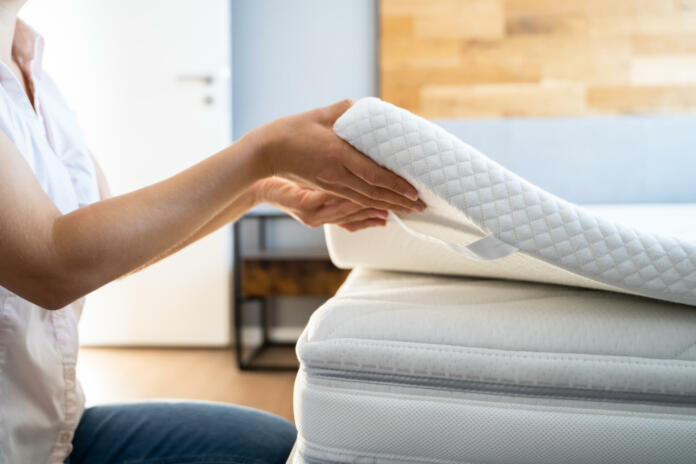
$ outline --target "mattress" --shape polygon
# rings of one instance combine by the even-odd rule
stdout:
[[[370,244],[385,244],[384,240],[371,240],[374,231],[356,234],[355,243],[360,243],[360,248],[339,245],[346,235],[333,228],[329,229],[328,241],[332,257],[338,265],[348,267],[363,265],[401,270],[412,270],[525,280],[602,289],[642,295],[661,300],[696,305],[696,243],[688,237],[648,227],[625,224],[615,217],[603,215],[560,199],[514,174],[435,124],[376,98],[366,98],[358,101],[336,121],[334,129],[339,136],[375,161],[402,176],[415,186],[429,208],[424,214],[401,217],[392,213],[390,229],[381,235],[392,234],[399,228],[401,236],[386,248],[394,255],[388,256]],[[692,209],[689,216],[675,216],[679,221],[693,225],[696,220]]]
[[[464,277],[435,276],[357,268],[336,295],[315,313],[296,347],[302,365],[295,384],[295,419],[299,431],[295,464],[354,463],[584,463],[692,463],[696,461],[696,311],[685,305],[617,293],[555,285]]]

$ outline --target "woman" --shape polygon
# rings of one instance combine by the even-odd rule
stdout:
[[[77,356],[77,326],[84,295],[109,282],[161,259],[236,219],[260,201],[269,201],[311,226],[332,222],[350,230],[383,225],[388,208],[404,212],[424,209],[412,185],[376,165],[332,134],[332,124],[351,104],[347,101],[273,122],[251,132],[236,143],[175,176],[131,193],[111,198],[101,171],[85,146],[74,119],[51,80],[41,69],[42,39],[15,17],[24,0],[0,0],[0,463],[58,463],[276,463],[285,461],[296,434],[292,425],[275,416],[248,409],[208,403],[152,403],[95,407],[83,411],[83,397],[74,373]]]

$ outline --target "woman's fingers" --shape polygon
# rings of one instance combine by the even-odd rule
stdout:
[[[322,223],[330,223],[337,222],[338,219],[352,215],[352,214],[364,209],[363,206],[347,199],[337,197],[333,197],[333,199],[330,199],[317,209],[314,215],[315,220]]]
[[[359,177],[355,175],[347,169],[343,168],[338,168],[333,172],[331,177],[320,179],[330,184],[336,184],[341,185],[350,189],[369,199],[374,200],[393,205],[390,209],[394,209],[394,206],[399,206],[410,211],[422,211],[425,205],[419,201],[414,201],[407,198],[388,189],[369,184]],[[383,206],[371,203],[361,203],[367,206],[379,208]]]
[[[380,166],[366,156],[359,152],[347,143],[344,143],[344,159],[345,165],[349,171],[367,183],[396,193],[411,201],[416,201],[418,198],[418,192],[414,187],[401,177],[386,169]]]
[[[363,229],[371,227],[380,227],[386,225],[386,219],[381,219],[371,218],[363,220],[349,223],[339,224],[339,228],[340,227],[348,231],[353,232]]]
[[[350,200],[363,206],[368,207],[386,210],[393,210],[407,214],[413,212],[413,210],[404,206],[394,204],[367,196],[350,188],[338,183],[325,183],[321,188],[334,194]]]
[[[332,126],[340,116],[352,106],[354,102],[352,99],[345,99],[331,105],[324,107],[319,110],[320,111],[325,124]]]
[[[344,224],[358,222],[368,219],[375,219],[386,220],[388,216],[388,211],[371,208],[367,208],[339,218],[335,218],[332,223],[340,224]]]

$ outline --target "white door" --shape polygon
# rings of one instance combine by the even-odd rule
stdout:
[[[30,0],[19,15],[45,37],[45,69],[51,74],[80,120],[90,147],[103,167],[114,194],[127,192],[170,176],[230,144],[230,17],[229,0]],[[225,229],[172,257],[137,274],[106,286],[89,297],[81,327],[82,344],[181,345],[219,345],[229,342],[229,228]]]

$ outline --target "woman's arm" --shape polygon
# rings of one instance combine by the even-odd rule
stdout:
[[[260,179],[276,174],[354,199],[364,206],[405,210],[422,209],[423,204],[415,200],[415,190],[402,179],[377,166],[336,137],[331,130],[332,123],[350,105],[341,103],[281,120],[254,131],[235,144],[169,179],[133,192],[95,203],[63,216],[42,189],[30,168],[7,136],[0,132],[0,284],[17,294],[48,309],[60,308],[110,281],[153,262],[198,234],[205,234],[204,226],[214,228],[214,218],[225,218],[224,211]]]
[[[247,211],[263,201],[255,186],[252,186],[240,195],[221,211],[188,238],[145,263],[141,268],[146,267],[177,252],[189,245],[203,238],[229,223],[235,221]],[[108,182],[99,163],[94,155],[90,153],[95,169],[101,201],[111,197],[111,194]],[[135,269],[130,272],[135,272],[140,269]]]
[[[253,160],[254,154],[248,144],[239,143],[166,180],[139,190],[92,204],[63,216],[41,188],[32,171],[6,135],[0,135],[0,282],[13,292],[48,309],[60,308],[110,281],[141,267],[188,238],[263,175]]]

